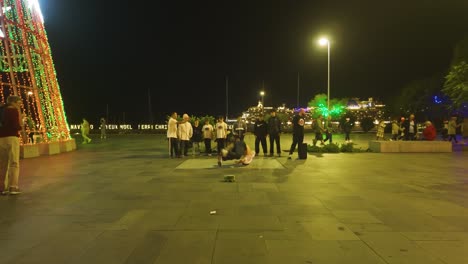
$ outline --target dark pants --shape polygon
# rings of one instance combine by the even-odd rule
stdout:
[[[173,157],[177,156],[178,157],[180,156],[179,151],[179,143],[177,138],[170,138],[170,156]]]
[[[293,133],[293,139],[289,153],[291,156],[292,154],[295,150],[295,149],[298,144],[302,144],[304,139],[304,134],[298,135],[294,135]]]
[[[345,131],[345,140],[348,141],[350,140],[350,134],[351,132],[350,131],[348,132]]]
[[[186,156],[188,155],[189,141],[190,140],[181,140],[180,143],[180,150],[181,154]]]
[[[270,154],[273,155],[274,153],[274,149],[273,147],[275,142],[276,144],[276,146],[277,154],[281,154],[280,139],[280,135],[278,134],[271,134],[269,135],[270,147]]]
[[[211,144],[211,139],[209,138],[205,138],[204,141],[205,148],[206,154],[210,154],[212,153]]]
[[[453,142],[458,143],[457,139],[455,134],[448,134],[448,141],[450,142],[455,141]]]
[[[328,131],[325,133],[325,137],[324,141],[325,143],[328,139],[329,140],[331,144],[332,142],[332,133],[329,131]]]
[[[404,134],[406,135],[405,140],[410,141],[416,140],[415,139],[415,133],[406,133],[408,134]]]
[[[221,155],[221,151],[225,146],[225,139],[223,138],[218,138],[216,139],[217,145],[217,151],[218,155]]]
[[[258,156],[260,150],[259,146],[260,144],[261,143],[264,154],[267,154],[267,147],[266,138],[267,137],[263,136],[262,137],[256,136],[255,141],[255,151]]]

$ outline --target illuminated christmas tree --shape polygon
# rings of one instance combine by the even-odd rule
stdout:
[[[0,102],[4,103],[8,95],[19,95],[23,101],[23,112],[28,116],[26,132],[37,131],[43,141],[47,142],[70,139],[70,134],[59,87],[48,41],[38,0],[0,0],[0,72],[1,76],[0,85]],[[23,136],[23,144],[25,139]]]

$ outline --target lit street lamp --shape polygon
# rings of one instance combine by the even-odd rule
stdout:
[[[319,44],[322,46],[323,46],[327,45],[328,49],[328,68],[327,89],[327,110],[330,111],[330,73],[330,41],[326,38],[322,38],[319,40]]]
[[[265,92],[264,91],[260,91],[261,100],[262,104],[262,109],[264,106],[264,98]]]

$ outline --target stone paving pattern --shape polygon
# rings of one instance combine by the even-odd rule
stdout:
[[[188,157],[181,159],[169,159],[167,152],[167,142],[162,136],[148,135],[112,136],[103,143],[96,138],[90,145],[82,145],[78,137],[78,150],[68,153],[21,160],[21,196],[0,196],[0,263],[99,263],[124,264],[251,263],[307,263],[311,264],[352,263],[465,264],[468,259],[468,151],[457,151],[450,153],[349,153],[310,155],[307,160],[286,160],[286,154],[281,158],[257,157],[250,166],[238,168],[226,161],[221,168],[216,167],[216,157]],[[282,135],[283,150],[289,148],[291,134]],[[237,181],[232,183],[223,182],[223,175],[234,174]],[[375,137],[370,135],[355,141],[365,148],[367,140]],[[308,143],[313,135],[306,135]],[[252,138],[247,139],[252,148]]]

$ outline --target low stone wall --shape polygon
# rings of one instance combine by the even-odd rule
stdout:
[[[452,152],[452,143],[447,141],[377,141],[369,141],[369,149],[374,152],[418,152],[422,153],[431,152]]]
[[[53,155],[71,151],[76,150],[76,143],[75,139],[65,140],[61,141],[44,143],[30,144],[25,144],[20,146],[20,158],[30,158],[37,157],[43,155]]]

